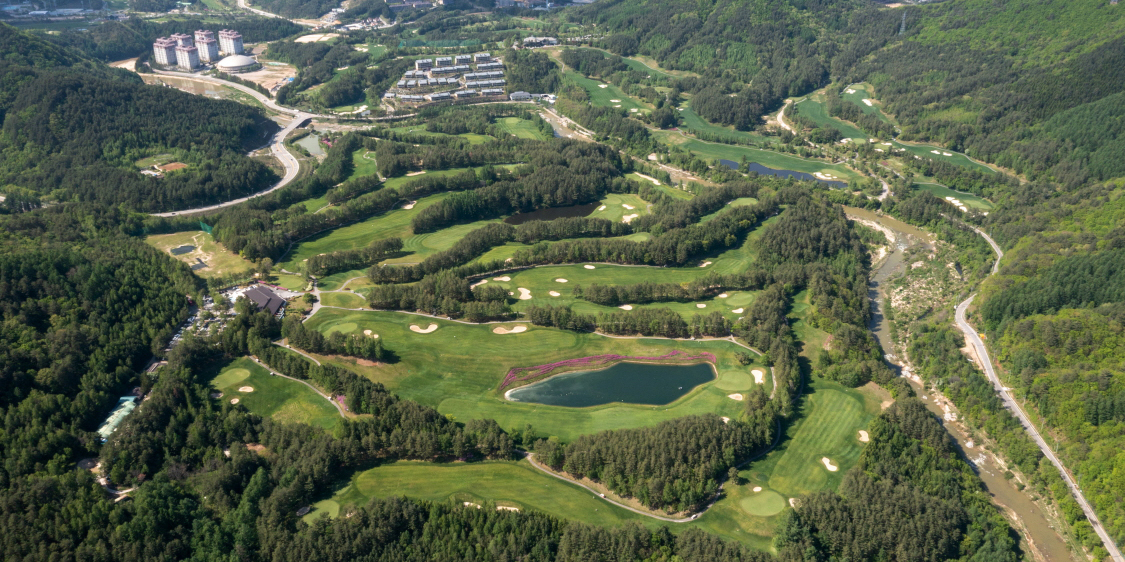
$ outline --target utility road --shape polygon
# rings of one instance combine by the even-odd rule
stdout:
[[[996,373],[985,345],[975,329],[966,321],[966,311],[976,296],[975,293],[957,306],[955,317],[957,327],[962,331],[974,347],[987,376],[997,390],[1007,409],[1017,416],[1027,432],[1044,454],[1059,470],[1072,494],[1080,505],[1091,524],[1115,562],[1125,562],[1121,552],[1112,538],[1105,529],[1070,473],[1048,445],[1026,413],[1004,386]],[[1003,256],[1003,252],[993,239],[979,229],[974,228],[992,247],[997,254],[997,258],[992,269],[992,274],[997,273],[1000,260]]]
[[[296,178],[300,168],[298,160],[284,147],[284,140],[291,132],[311,118],[323,116],[303,112],[276,104],[272,99],[249,87],[209,76],[176,72],[157,72],[157,74],[216,84],[237,89],[252,96],[268,108],[292,116],[291,122],[271,139],[271,152],[285,168],[285,173],[281,180],[266,190],[244,197],[218,204],[162,213],[154,213],[153,216],[172,217],[215,210],[239,204],[253,198],[278,190],[291,182]]]

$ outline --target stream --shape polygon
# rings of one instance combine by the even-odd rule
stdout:
[[[936,404],[925,388],[912,377],[909,381],[917,394],[924,399],[927,408],[940,419],[965,459],[974,469],[985,485],[994,502],[1018,519],[1023,528],[1021,534],[1026,548],[1031,547],[1037,560],[1073,560],[1070,549],[1055,530],[1041,508],[1015,487],[1015,481],[1004,478],[1004,468],[997,465],[994,457],[981,451],[959,424],[945,422],[945,411]],[[862,209],[844,206],[848,217],[870,226],[875,225],[885,232],[889,231],[894,237],[893,249],[874,272],[869,287],[869,297],[872,301],[873,313],[870,329],[884,350],[893,350],[889,324],[883,316],[883,293],[881,289],[891,278],[904,270],[907,249],[918,245],[933,248],[933,236],[917,228],[897,220]],[[902,360],[889,352],[885,358],[896,371],[902,372]]]

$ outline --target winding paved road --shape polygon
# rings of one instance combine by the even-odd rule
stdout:
[[[271,152],[285,168],[285,173],[281,180],[269,188],[251,195],[218,204],[162,213],[153,213],[154,216],[171,217],[210,211],[232,206],[275,191],[287,185],[296,178],[300,168],[298,160],[284,147],[284,141],[287,135],[311,118],[324,116],[302,112],[276,104],[272,99],[249,87],[213,77],[187,73],[162,71],[154,74],[216,84],[233,88],[252,96],[267,107],[273,110],[290,115],[292,119],[289,125],[277,132],[271,140]]]
[[[973,345],[987,376],[997,390],[1007,409],[1016,415],[1027,432],[1043,453],[1059,470],[1068,487],[1115,562],[1125,562],[1125,558],[1112,538],[1104,528],[1093,509],[1084,496],[1080,488],[1065,466],[1048,445],[1026,413],[1006,388],[996,373],[986,347],[976,330],[966,320],[966,310],[975,298],[974,294],[956,307],[956,325]],[[992,274],[997,273],[1003,252],[993,239],[979,229],[973,227],[990,245],[997,254],[992,270]]]

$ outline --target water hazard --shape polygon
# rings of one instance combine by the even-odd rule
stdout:
[[[789,170],[781,170],[769,168],[757,163],[747,163],[749,171],[758,173],[760,175],[767,175],[785,178],[791,177],[798,180],[809,180],[816,181],[836,187],[842,188],[847,186],[846,182],[820,179],[811,174],[807,173]],[[721,159],[719,163],[734,170],[740,170],[740,163],[731,160]]]
[[[504,222],[511,225],[518,225],[535,220],[548,221],[561,218],[582,217],[587,216],[595,210],[600,204],[598,201],[590,204],[561,207],[550,207],[541,209],[527,213],[518,213],[505,219]]]
[[[317,135],[309,134],[293,143],[306,149],[311,154],[315,156],[319,156],[326,154],[322,146],[321,147],[320,139]]]
[[[509,392],[507,396],[510,400],[568,407],[586,407],[612,403],[626,403],[652,405],[666,405],[687,394],[698,385],[714,380],[716,374],[709,363],[689,365],[669,365],[622,362],[601,370],[566,373]]]
[[[960,424],[947,422],[943,424],[968,462],[972,465],[995,502],[1018,517],[1024,529],[1021,537],[1048,560],[1072,560],[1070,551],[1043,512],[1027,495],[1016,488],[1014,480],[1004,478],[1004,469],[996,465],[995,460],[982,452],[971,436],[962,431]],[[874,315],[869,327],[884,350],[892,350],[889,326],[883,315],[883,288],[892,277],[906,269],[905,250],[920,244],[930,247],[932,238],[923,231],[894,219],[857,208],[844,207],[848,216],[885,228],[895,237],[891,252],[874,272],[869,290]],[[927,409],[942,419],[945,413],[928,395],[928,390],[912,380],[908,379],[917,394],[927,398],[924,402]],[[897,371],[901,361],[892,354],[886,358]]]

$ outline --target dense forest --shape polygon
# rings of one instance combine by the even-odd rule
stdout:
[[[0,165],[0,185],[12,184],[53,200],[93,201],[148,211],[174,210],[200,203],[213,203],[260,191],[276,180],[276,175],[263,164],[244,156],[246,148],[260,144],[277,126],[259,110],[231,101],[209,100],[173,89],[145,86],[135,74],[95,66],[4,24],[0,24],[0,46],[13,45],[19,56],[10,57],[3,63],[6,80],[0,93],[0,114],[3,118],[0,147],[6,155]],[[168,152],[189,167],[155,178],[139,174],[138,160]]]

